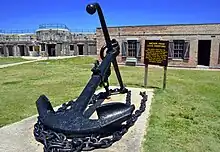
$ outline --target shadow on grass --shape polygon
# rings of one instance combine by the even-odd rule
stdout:
[[[137,83],[138,84],[130,83],[126,83],[126,87],[134,87],[141,88],[145,88],[144,85],[141,85]],[[147,86],[147,89],[152,89],[159,90],[163,90],[163,89],[157,86]]]
[[[3,85],[16,84],[23,82],[24,81],[18,80],[17,81],[13,81],[5,82],[1,85]]]
[[[155,86],[147,86],[147,89],[151,89],[160,90],[164,90],[162,88]],[[140,87],[145,88],[142,84]]]
[[[147,86],[147,88],[152,89],[162,90],[162,88],[155,86]]]

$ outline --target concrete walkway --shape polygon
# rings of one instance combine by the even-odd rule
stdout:
[[[39,143],[35,141],[33,134],[33,127],[37,120],[37,116],[33,116],[33,117],[28,118],[16,123],[0,128],[0,152],[43,152],[43,146]],[[147,122],[148,116],[149,118],[149,113],[151,102],[153,95],[153,91],[152,89],[146,90],[147,89],[131,88],[127,88],[132,91],[132,103],[135,104],[135,107],[138,108],[140,103],[141,98],[140,94],[139,96],[140,91],[145,91],[148,95],[148,99],[147,103],[146,110],[138,120],[135,125],[131,128],[129,130],[120,141],[114,144],[110,148],[106,149],[95,150],[92,152],[117,152],[115,151],[124,152],[141,152],[141,146],[144,136],[146,128]],[[114,95],[110,100],[117,101],[125,101],[125,95]],[[108,101],[104,101],[109,103],[109,99]]]
[[[22,58],[31,60],[32,61],[27,61],[14,63],[8,64],[0,65],[0,69],[3,68],[14,66],[23,64],[35,62],[43,60],[49,60],[47,59],[52,60],[56,60],[60,59],[73,58],[77,56],[59,56],[57,57],[48,57],[50,58],[44,57],[22,57]]]
[[[37,60],[49,60],[47,59],[51,60],[64,59],[78,57],[76,56],[59,56],[45,57],[40,57],[42,56],[37,57],[27,56],[22,56],[23,59],[29,59],[27,60],[31,59],[34,60],[32,59]]]
[[[220,67],[216,68],[218,67],[214,68],[210,68],[205,66],[189,67],[181,67],[175,66],[177,67],[173,66],[168,66],[167,69],[183,70],[193,70],[208,71],[220,71]],[[148,65],[149,68],[158,68],[162,69],[165,67],[154,65]],[[145,68],[145,65],[144,64],[140,64],[135,67],[140,67]],[[118,63],[120,67],[121,66],[127,66],[123,63]]]
[[[14,66],[23,64],[35,62],[40,60],[33,60],[31,61],[18,62],[16,63],[6,64],[0,65],[0,69],[3,68]]]

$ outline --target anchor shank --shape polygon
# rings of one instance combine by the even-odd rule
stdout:
[[[97,10],[100,22],[104,36],[106,43],[106,47],[108,48],[107,52],[113,50],[113,48],[110,37],[107,27],[105,19],[101,8],[99,4],[98,3],[94,3],[87,6],[87,12],[91,14],[94,14],[96,10]],[[116,74],[120,87],[121,90],[124,90],[125,87],[124,86],[121,75],[119,71],[118,65],[116,59],[112,60],[112,61]]]
[[[111,50],[112,48],[111,40],[110,37],[107,27],[104,17],[102,10],[99,4],[97,3],[95,3],[98,14],[100,21],[100,22],[104,36],[106,43],[107,48]]]
[[[97,74],[93,74],[91,78],[82,92],[75,102],[76,106],[75,110],[77,110],[82,113],[83,113],[86,108],[87,107],[89,102],[96,90],[99,85],[104,78],[105,74],[106,75],[108,68],[113,60],[116,58],[114,54],[113,55],[113,51],[109,51],[106,56],[102,62],[98,67],[97,70],[99,70],[99,73]]]

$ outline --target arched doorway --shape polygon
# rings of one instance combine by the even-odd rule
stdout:
[[[84,50],[84,46],[85,45],[81,44],[76,45],[78,46],[78,55],[83,55]]]
[[[55,50],[56,44],[47,44],[48,55],[51,56],[56,56]]]
[[[25,56],[25,50],[24,45],[18,45],[20,53],[20,56]]]

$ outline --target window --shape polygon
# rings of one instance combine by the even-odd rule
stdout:
[[[173,40],[173,41],[171,40],[169,44],[168,57],[170,59],[180,59],[189,60],[190,52],[190,41],[180,40]]]
[[[29,51],[33,51],[33,46],[29,46]]]
[[[137,51],[137,41],[135,40],[128,40],[128,56],[131,57],[136,57]]]
[[[183,55],[184,51],[184,41],[182,40],[174,40],[174,44],[173,57],[177,59],[183,59],[184,53]]]
[[[70,45],[70,49],[71,51],[74,50],[74,45]]]

